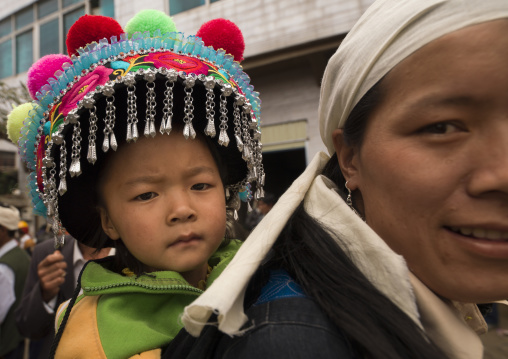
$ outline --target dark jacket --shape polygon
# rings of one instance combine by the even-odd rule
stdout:
[[[0,326],[0,356],[4,355],[14,350],[24,339],[17,329],[15,319],[15,309],[19,304],[29,266],[30,259],[27,253],[20,248],[16,246],[3,255],[0,259],[0,263],[4,264],[10,267],[13,271],[15,280],[14,285],[16,299],[7,314]]]
[[[349,359],[355,358],[354,352],[348,341],[326,316],[312,299],[300,296],[277,298],[259,304],[249,305],[249,299],[257,299],[257,296],[249,298],[249,291],[246,302],[248,321],[243,328],[247,331],[241,336],[231,337],[219,331],[215,325],[205,326],[199,338],[194,338],[183,329],[165,351],[162,358],[167,359],[273,359],[305,359],[309,358],[316,359],[334,358]],[[216,322],[216,318],[212,317],[209,322]]]
[[[51,239],[35,245],[33,253],[28,275],[20,304],[16,311],[16,321],[21,334],[33,340],[41,340],[38,358],[48,358],[50,347],[55,335],[54,326],[55,314],[49,314],[44,307],[39,278],[37,274],[37,266],[46,256],[54,252],[54,243]],[[74,275],[73,265],[74,245],[75,241],[71,236],[66,236],[64,247],[60,249],[61,252],[67,265],[67,273],[64,284],[60,288],[57,298],[56,308],[67,299],[71,298],[76,284],[76,279]]]

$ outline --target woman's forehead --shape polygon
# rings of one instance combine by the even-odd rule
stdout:
[[[323,81],[319,116],[321,137],[329,149],[333,154],[333,143],[331,136],[334,129],[343,127],[351,111],[368,90],[403,60],[430,42],[454,31],[476,24],[497,19],[508,18],[508,2],[504,0],[408,0],[404,1],[392,0],[378,0],[368,9],[346,37],[336,53],[329,62]]]

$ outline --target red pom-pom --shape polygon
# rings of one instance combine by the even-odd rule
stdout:
[[[67,56],[62,54],[52,54],[44,56],[32,65],[28,71],[27,76],[27,87],[32,98],[35,100],[37,91],[39,91],[41,87],[45,85],[50,78],[55,76],[54,75],[57,70],[62,70],[63,63],[72,63],[71,59]]]
[[[202,39],[206,46],[211,46],[218,51],[221,47],[228,53],[234,56],[234,59],[240,63],[243,59],[243,55],[245,48],[244,38],[241,31],[235,23],[225,19],[220,18],[218,19],[210,20],[201,26],[196,35]]]
[[[109,40],[111,36],[115,36],[119,37],[124,31],[119,23],[114,19],[109,17],[97,15],[83,15],[71,26],[67,35],[66,43],[69,56],[76,54],[77,56],[77,49],[93,42],[97,42],[102,39],[105,38]]]

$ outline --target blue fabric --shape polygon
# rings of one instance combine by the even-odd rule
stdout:
[[[216,325],[206,325],[199,337],[195,339],[183,329],[162,355],[162,359],[310,359],[358,359],[364,357],[355,352],[348,340],[313,300],[308,297],[281,298],[281,299],[250,307],[246,312],[249,321],[243,327],[246,331],[243,335],[231,337],[219,331]],[[212,316],[209,323],[217,323],[217,316]]]
[[[283,298],[300,297],[306,297],[300,285],[294,281],[286,271],[282,269],[275,270],[271,270],[270,273],[269,279],[266,285],[262,288],[261,293],[257,300],[253,305],[255,306],[279,299]]]

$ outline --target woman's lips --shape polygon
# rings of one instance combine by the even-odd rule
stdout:
[[[446,227],[450,230],[456,233],[473,238],[494,241],[498,241],[503,242],[508,241],[508,231],[495,230],[478,227]]]

